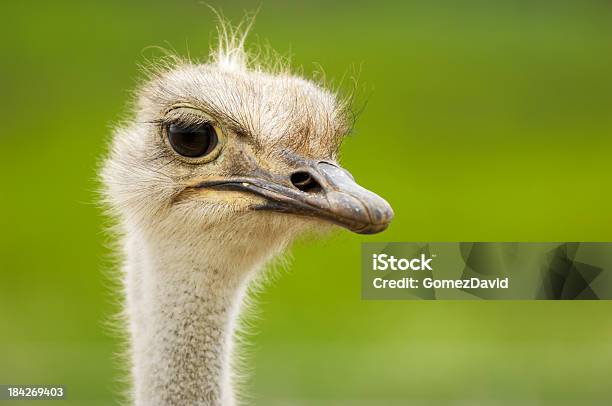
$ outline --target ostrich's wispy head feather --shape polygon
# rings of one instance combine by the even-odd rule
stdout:
[[[218,13],[217,14],[218,19],[217,34],[218,42],[217,47],[212,49],[210,55],[210,59],[212,63],[216,64],[219,68],[227,70],[241,70],[243,71],[247,69],[248,57],[245,48],[245,43],[247,36],[254,21],[254,17],[249,19],[245,18],[237,27],[233,26]]]

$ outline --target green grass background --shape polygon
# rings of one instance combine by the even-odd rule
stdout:
[[[248,391],[257,405],[405,405],[411,400],[420,405],[603,405],[612,403],[612,302],[365,302],[360,300],[359,249],[362,241],[611,241],[612,225],[610,176],[612,168],[612,7],[608,1],[475,1],[455,2],[315,1],[295,3],[265,0],[260,3],[213,3],[234,19],[262,5],[250,42],[267,42],[309,73],[322,64],[329,78],[337,80],[357,66],[366,107],[343,150],[343,162],[361,183],[377,191],[393,205],[397,217],[387,233],[363,237],[342,231],[323,241],[296,245],[292,267],[262,293],[249,360],[253,375]],[[115,357],[120,342],[103,328],[117,294],[104,273],[110,264],[101,214],[95,203],[96,171],[112,126],[124,113],[129,94],[139,76],[137,64],[160,52],[146,48],[152,45],[170,46],[184,54],[205,55],[214,28],[212,13],[197,1],[112,1],[96,2],[3,2],[0,50],[1,121],[0,140],[0,383],[60,383],[68,386],[69,400],[61,404],[82,405],[114,404],[120,374]]]

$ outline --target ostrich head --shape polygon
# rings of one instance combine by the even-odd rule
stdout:
[[[200,64],[184,61],[157,70],[138,91],[133,120],[117,131],[103,173],[107,197],[125,229],[138,230],[151,237],[171,237],[174,245],[194,251],[199,243],[213,240],[219,249],[233,247],[238,257],[257,259],[257,251],[279,251],[298,234],[310,229],[323,230],[326,224],[336,224],[358,233],[376,233],[385,229],[393,217],[392,210],[385,200],[358,185],[350,174],[338,164],[338,152],[343,136],[349,131],[350,119],[346,103],[332,92],[283,70],[271,72],[248,61],[243,48],[244,36],[222,29],[219,47],[213,52],[208,63]]]

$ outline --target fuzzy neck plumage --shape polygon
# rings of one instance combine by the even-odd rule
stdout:
[[[125,286],[126,290],[126,311],[130,330],[134,405],[139,406],[191,405],[212,406],[233,406],[236,402],[232,386],[233,378],[231,369],[233,340],[238,316],[248,282],[255,273],[280,247],[273,248],[265,239],[246,244],[203,239],[195,244],[170,238],[132,233],[126,240]]]

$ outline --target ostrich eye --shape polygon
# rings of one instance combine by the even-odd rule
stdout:
[[[208,123],[192,125],[171,124],[167,126],[167,132],[168,140],[173,149],[181,156],[193,158],[206,156],[214,150],[218,142],[218,137],[214,126]]]

